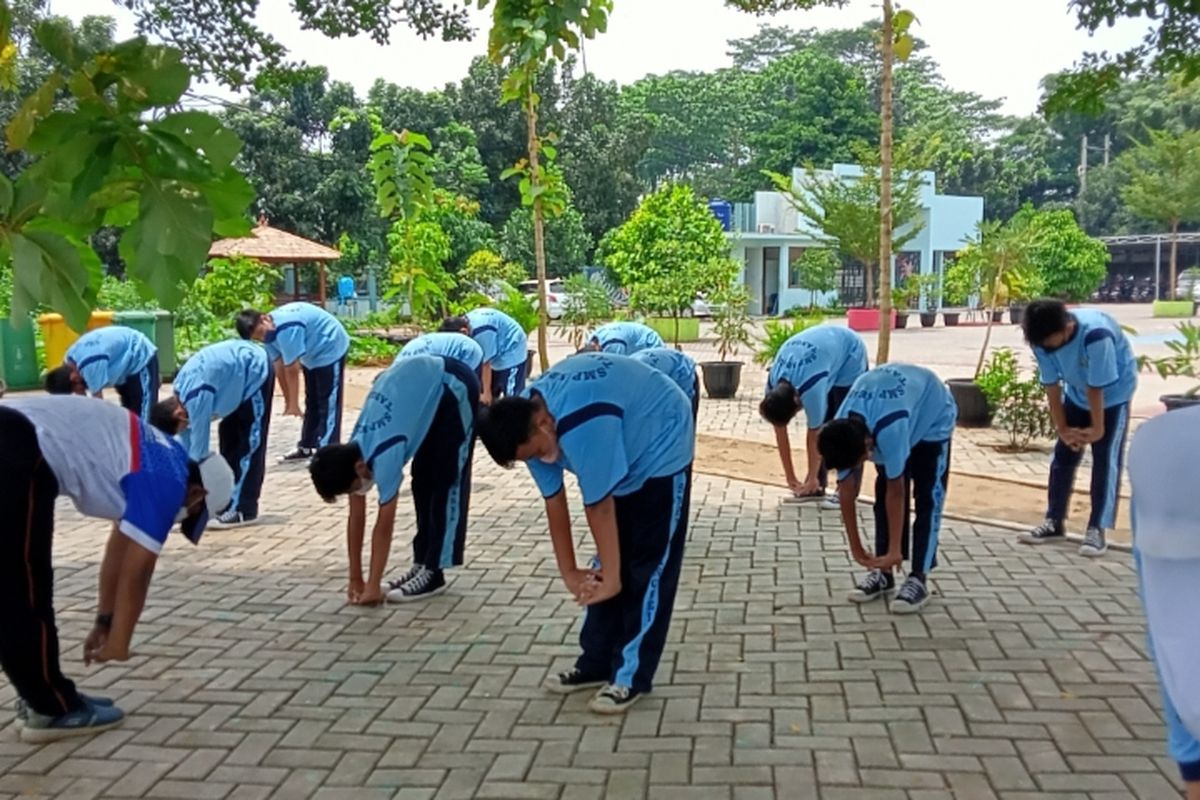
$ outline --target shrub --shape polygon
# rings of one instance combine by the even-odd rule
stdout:
[[[565,283],[565,298],[563,304],[563,312],[558,324],[577,351],[588,338],[590,331],[597,323],[613,318],[613,303],[604,284],[590,279],[582,273],[569,277]]]
[[[1011,348],[1000,348],[993,353],[989,362],[975,379],[994,414],[993,425],[1008,433],[1010,449],[1026,451],[1033,440],[1047,440],[1054,436],[1055,430],[1044,396],[1044,390],[1035,372],[1023,379],[1018,361]]]
[[[765,323],[765,337],[760,340],[760,345],[755,354],[754,361],[769,369],[784,343],[793,336],[821,323],[821,318],[811,317],[799,317],[791,321],[771,320]]]

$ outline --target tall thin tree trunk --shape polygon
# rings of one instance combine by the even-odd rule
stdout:
[[[1179,220],[1172,220],[1172,236],[1169,260],[1169,274],[1168,297],[1171,301],[1178,299],[1177,290],[1177,268],[1178,236]]]
[[[544,217],[541,197],[534,198],[532,213],[534,237],[534,247],[539,304],[538,347],[540,368],[543,373],[549,368],[548,349],[547,273],[546,266],[544,234]],[[531,82],[530,87],[527,92],[526,105],[528,144],[530,164],[531,185],[536,188],[542,183],[539,164],[540,144],[537,134],[537,111]]]
[[[990,342],[990,338],[995,318],[996,303],[1001,282],[1000,278],[1003,273],[1002,269],[997,271],[997,276],[993,284],[992,299],[988,309],[988,317],[984,340],[977,363],[974,377],[978,378],[982,370]]]
[[[879,290],[880,304],[880,327],[876,363],[881,364],[888,362],[889,355],[892,321],[891,285],[892,281],[892,225],[893,219],[892,200],[893,114],[893,66],[894,54],[893,5],[892,0],[883,0],[883,16],[881,36],[882,68],[881,91],[880,184],[880,252],[879,256],[880,272]]]

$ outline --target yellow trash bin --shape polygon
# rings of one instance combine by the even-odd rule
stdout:
[[[45,364],[47,369],[59,366],[63,363],[67,349],[77,340],[80,334],[76,332],[67,325],[62,315],[55,313],[41,314],[37,319],[43,335]],[[114,312],[108,311],[94,311],[91,315],[86,329],[91,330],[113,324]]]

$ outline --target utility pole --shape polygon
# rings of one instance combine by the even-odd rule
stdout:
[[[1082,137],[1079,173],[1080,193],[1086,190],[1088,163],[1088,137],[1086,133]]]
[[[1106,132],[1104,140],[1104,158],[1103,162],[1105,167],[1108,167],[1110,163],[1111,141],[1111,135]]]

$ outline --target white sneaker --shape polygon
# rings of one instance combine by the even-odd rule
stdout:
[[[825,496],[821,501],[819,505],[820,510],[827,511],[832,510],[836,510],[840,511],[841,507],[839,496],[835,494],[831,494]]]

